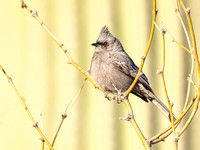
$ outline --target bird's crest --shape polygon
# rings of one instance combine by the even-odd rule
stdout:
[[[104,34],[111,35],[107,26],[105,25],[101,30],[100,34]]]
[[[114,38],[114,37],[109,31],[109,30],[107,26],[104,26],[101,30],[101,31],[97,40],[99,42],[100,41],[104,41],[106,38],[107,40],[110,39]]]

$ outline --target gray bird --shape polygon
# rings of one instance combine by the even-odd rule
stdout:
[[[89,72],[91,76],[95,83],[107,93],[117,94],[125,92],[130,86],[134,80],[136,76],[139,69],[123,48],[123,47],[119,40],[110,33],[107,26],[104,26],[101,31],[96,43],[91,44],[95,47],[95,51],[93,55]],[[155,95],[152,89],[149,84],[147,77],[143,74],[139,77],[139,78],[131,93],[132,93],[137,96],[144,100],[146,102],[151,101],[171,122],[169,110]],[[173,119],[176,120],[176,118],[173,114]]]

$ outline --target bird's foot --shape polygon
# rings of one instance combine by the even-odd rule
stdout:
[[[119,104],[126,98],[124,95],[124,93],[120,91],[119,90],[117,95],[116,93],[114,97],[110,97],[109,94],[111,92],[107,91],[104,93],[104,97],[108,99],[109,101],[114,100]]]
[[[122,95],[120,94],[118,94],[114,96],[114,98],[119,105],[122,101],[122,97],[121,99]]]
[[[108,99],[110,102],[112,99],[112,98],[108,96],[109,92],[110,91],[106,91],[104,94],[104,97]]]
[[[114,98],[119,105],[125,98],[126,98],[123,92],[122,91],[118,91],[118,94],[114,96]]]

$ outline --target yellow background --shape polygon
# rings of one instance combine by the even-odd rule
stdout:
[[[75,68],[71,65],[67,63],[67,58],[58,46],[35,20],[26,10],[21,9],[19,0],[0,0],[0,63],[12,78],[17,88],[23,97],[28,107],[39,124],[47,138],[52,141],[66,106],[75,96],[82,83],[84,76]],[[28,1],[26,3],[31,9],[36,10],[43,21],[54,34],[65,46],[73,58],[83,69],[87,70],[90,65],[90,61],[95,48],[90,45],[95,42],[101,29],[104,25],[108,26],[112,34],[118,38],[122,43],[124,48],[138,66],[140,64],[141,58],[147,45],[151,27],[152,11],[152,1],[144,0],[69,0],[40,0]],[[55,149],[82,150],[124,150],[143,149],[141,142],[132,127],[128,122],[119,120],[119,117],[126,117],[126,111],[123,104],[119,105],[115,102],[106,100],[101,92],[97,90],[87,81],[77,102],[68,115],[62,127],[55,144]],[[18,150],[30,150],[41,149],[40,136],[32,126],[31,122],[14,92],[2,72],[0,72],[0,150],[7,150],[13,149]],[[167,33],[166,38],[166,68],[165,72],[168,91],[170,99],[175,103],[173,109],[175,114],[179,116],[183,107],[186,94],[187,84],[187,79],[190,69],[191,59],[188,53],[171,41],[171,37]],[[155,107],[151,103],[147,104],[134,96],[130,95],[130,100],[134,110],[136,120],[147,138],[151,137],[166,127],[169,123]],[[143,71],[149,79],[151,85],[158,97],[164,102],[166,102],[161,77],[155,73],[162,67],[162,42],[160,33],[155,28],[155,33],[149,54],[146,60]],[[157,5],[158,13],[156,21],[159,27],[164,27],[180,42],[188,48],[186,39],[175,11],[175,1],[171,0],[170,1],[158,0]],[[199,111],[192,123],[181,138],[179,142],[179,148],[182,150],[197,150],[200,146],[199,140],[200,136],[199,125]],[[197,39],[197,44],[199,43],[200,23],[199,19],[200,11],[199,7],[200,3],[198,0],[192,0],[186,5],[191,8],[191,12]],[[170,136],[166,141],[153,146],[154,149],[168,150],[172,148],[173,136]]]

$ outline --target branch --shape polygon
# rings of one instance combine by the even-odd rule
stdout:
[[[200,69],[198,55],[197,53],[196,40],[193,27],[190,15],[190,9],[188,8],[186,9],[182,1],[180,0],[179,1],[179,2],[184,11],[187,18],[187,19],[191,33],[193,45],[193,51],[196,62],[198,74],[198,81],[200,84]],[[199,83],[198,85],[200,85]]]
[[[169,133],[168,132],[172,129],[172,125],[165,130],[156,135],[149,140],[151,144],[154,144],[160,142],[160,141],[164,141],[165,138],[169,136]],[[190,109],[194,103],[197,98],[197,94],[192,100],[187,107],[183,112],[179,118],[174,122],[175,126],[179,123],[186,114]]]
[[[62,117],[61,121],[55,135],[52,143],[52,146],[54,146],[54,144],[58,135],[58,134],[65,119],[66,118],[69,111],[77,100],[79,95],[80,95],[82,89],[87,79],[88,78],[85,78],[81,86],[81,87],[73,100],[71,100],[69,104],[67,106],[63,114],[61,115]]]
[[[193,49],[192,50],[194,51],[192,51],[196,62],[198,74],[198,90],[196,94],[197,95],[196,98],[197,96],[197,101],[192,113],[191,114],[189,118],[184,126],[180,131],[179,136],[178,134],[179,138],[186,129],[188,127],[197,111],[199,102],[200,94],[200,69],[198,55],[197,53],[196,40],[193,27],[190,15],[190,9],[188,8],[186,9],[182,1],[180,0],[179,1],[179,2],[181,6],[184,11],[187,18],[188,24],[189,24],[189,28],[191,33],[193,45]]]
[[[197,98],[196,104],[194,109],[193,110],[193,111],[190,116],[189,118],[182,129],[178,132],[178,139],[180,137],[187,128],[191,122],[195,115],[197,111],[200,97],[200,95],[198,95]],[[200,92],[199,90],[198,92]]]
[[[174,117],[173,116],[171,103],[169,98],[166,86],[164,74],[165,66],[165,36],[164,36],[166,33],[166,29],[162,28],[161,31],[163,43],[163,67],[161,73],[162,78],[164,87],[165,93],[167,100],[170,112],[170,116],[172,125],[172,129],[174,133],[175,137],[176,135],[174,123],[175,120],[173,119]]]
[[[137,75],[134,80],[130,87],[129,88],[125,93],[125,97],[130,94],[130,93],[133,89],[139,78],[141,74],[144,63],[150,48],[150,47],[153,37],[155,25],[154,23],[156,19],[156,13],[157,15],[156,6],[156,0],[153,0],[153,13],[152,24],[150,36],[148,44],[144,54],[144,56],[142,56],[141,64],[140,65]]]
[[[62,50],[64,52],[68,59],[67,62],[69,64],[71,64],[76,68],[83,74],[87,77],[94,86],[94,87],[98,89],[102,92],[105,93],[105,91],[96,85],[93,80],[89,75],[87,72],[88,71],[83,70],[72,58],[70,54],[66,48],[65,48],[64,44],[59,41],[50,31],[41,19],[39,18],[38,13],[36,10],[34,11],[27,6],[23,0],[21,6],[21,7],[26,9],[32,16],[32,17],[36,19],[36,20],[45,30],[51,37]],[[109,92],[108,97],[114,98],[113,97],[115,96],[110,93]]]
[[[45,136],[42,132],[38,125],[38,122],[36,122],[28,108],[25,103],[22,97],[17,89],[14,84],[11,77],[8,76],[8,75],[1,65],[0,64],[0,69],[1,69],[8,80],[10,84],[15,92],[18,98],[22,104],[31,121],[32,121],[33,126],[38,132],[42,138],[46,143],[51,150],[55,150],[54,149],[49,142]]]
[[[166,95],[168,105],[170,113],[171,122],[172,126],[172,130],[174,134],[175,138],[176,136],[176,134],[174,121],[175,121],[173,116],[172,107],[168,94],[166,85],[164,73],[165,69],[165,35],[167,31],[167,30],[163,28],[159,29],[159,26],[158,28],[160,32],[161,32],[163,44],[163,67],[161,71],[159,71],[160,76],[161,75],[163,83],[165,95]],[[178,140],[175,141],[174,139],[175,143],[174,141],[174,146],[175,150],[177,150],[177,144]],[[170,131],[169,136],[171,133]]]
[[[123,119],[129,121],[130,121],[131,124],[139,137],[143,144],[146,150],[150,150],[151,149],[150,146],[149,141],[148,143],[142,132],[137,124],[135,118],[134,120],[134,116],[132,108],[130,103],[128,99],[124,99],[123,102],[125,105],[128,112],[127,118]]]
[[[178,4],[178,0],[176,0],[176,6],[175,11],[177,14],[184,30],[184,32],[186,36],[188,42],[189,48],[190,50],[187,49],[175,40],[176,43],[187,51],[191,54],[192,64],[191,70],[190,73],[189,78],[192,78],[194,70],[194,61],[195,63],[194,58],[194,56],[192,52],[192,48],[188,33],[187,29],[186,28],[185,24],[181,15],[180,12]],[[188,103],[189,99],[190,91],[191,84],[188,80],[188,84],[186,98],[185,103],[183,109],[184,111]]]

